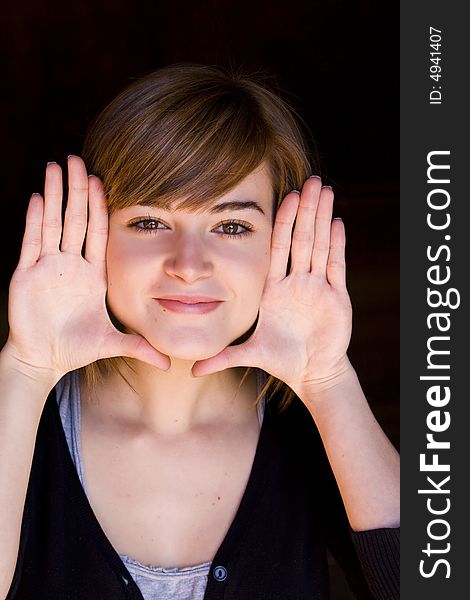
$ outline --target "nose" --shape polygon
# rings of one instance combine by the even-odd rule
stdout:
[[[202,240],[198,239],[197,235],[186,235],[182,233],[173,239],[170,251],[164,262],[164,269],[167,274],[171,276],[182,280],[188,283],[192,283],[200,279],[204,279],[210,277],[213,273],[213,263],[209,256]]]

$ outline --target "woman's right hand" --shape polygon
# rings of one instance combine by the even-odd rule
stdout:
[[[100,359],[118,356],[135,358],[166,370],[170,364],[169,358],[155,349],[141,336],[121,333],[114,327],[108,314],[105,301],[107,288],[106,253],[108,234],[108,216],[105,196],[101,182],[97,176],[88,176],[84,162],[77,155],[68,158],[69,190],[64,225],[62,229],[62,171],[57,163],[47,165],[45,182],[44,199],[38,193],[32,196],[27,210],[25,231],[18,265],[10,281],[8,314],[10,331],[7,342],[2,351],[11,357],[22,371],[34,378],[52,379],[54,383],[66,373]],[[81,251],[86,238],[84,257]]]

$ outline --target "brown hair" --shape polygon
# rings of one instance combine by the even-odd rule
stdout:
[[[110,215],[116,210],[139,204],[157,205],[168,209],[174,200],[184,198],[179,207],[194,210],[210,204],[235,186],[265,160],[272,176],[274,215],[283,197],[292,189],[299,189],[311,171],[307,145],[291,108],[256,75],[248,75],[235,70],[228,72],[219,67],[184,63],[165,67],[135,81],[112,101],[91,125],[84,144],[83,156],[89,170],[103,180]],[[120,366],[128,361],[123,356],[97,361],[83,368],[86,383],[92,390],[111,371],[121,374]],[[280,407],[286,408],[294,394],[282,381],[270,376],[257,402],[267,390],[270,397],[282,389]],[[123,332],[123,327],[109,311],[114,324]],[[234,343],[240,343],[252,333],[253,328]]]

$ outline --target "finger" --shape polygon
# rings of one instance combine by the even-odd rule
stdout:
[[[106,345],[103,349],[103,358],[109,358],[119,356],[124,356],[136,359],[147,363],[160,369],[165,370],[169,368],[171,363],[169,357],[155,349],[146,339],[141,336],[132,334],[124,334],[117,331],[108,336]]]
[[[42,226],[42,241],[41,256],[49,254],[57,254],[59,251],[59,247],[62,230],[62,199],[63,195],[62,182],[62,171],[60,166],[55,163],[49,163],[46,169],[44,196],[44,214]]]
[[[306,181],[303,186],[292,239],[291,268],[292,272],[299,271],[310,271],[311,260],[315,229],[314,225],[321,187],[321,178],[313,176]]]
[[[252,367],[260,366],[254,363],[252,354],[249,350],[249,344],[246,342],[237,346],[229,346],[213,357],[195,362],[192,369],[193,376],[198,377],[210,374],[230,368],[239,366]]]
[[[62,251],[74,254],[81,254],[87,226],[88,183],[88,177],[84,163],[78,156],[69,156],[68,164],[69,190],[61,248]]]
[[[35,193],[31,196],[26,215],[26,224],[20,254],[18,265],[18,269],[25,269],[35,264],[40,256],[42,241],[42,227],[44,207],[43,200],[40,194]]]
[[[326,269],[330,248],[330,236],[334,195],[330,186],[324,186],[321,190],[318,206],[315,218],[315,237],[312,252],[310,270],[316,274],[326,276]]]
[[[277,212],[271,240],[271,250],[270,267],[268,277],[277,281],[286,277],[287,268],[291,245],[291,239],[293,226],[297,212],[300,196],[299,192],[290,192],[283,200]]]
[[[105,263],[106,249],[108,237],[108,216],[106,200],[102,184],[99,178],[95,176],[89,176],[89,219],[86,238],[85,258],[90,262],[96,264]]]
[[[326,271],[327,279],[331,286],[339,290],[346,290],[346,275],[345,252],[345,246],[346,240],[344,224],[341,218],[334,218],[331,224],[331,234],[330,247]]]

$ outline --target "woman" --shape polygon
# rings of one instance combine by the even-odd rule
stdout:
[[[345,278],[343,222],[332,218],[333,191],[310,173],[305,144],[290,111],[279,98],[252,79],[197,65],[175,65],[137,81],[115,99],[96,120],[85,142],[84,158],[68,157],[69,194],[62,227],[62,173],[57,163],[47,165],[44,194],[31,197],[19,263],[11,281],[9,303],[10,335],[0,355],[0,530],[0,589],[6,598],[182,598],[328,598],[326,547],[337,556],[358,598],[397,598],[398,455],[371,413],[346,353],[351,333],[351,309]]]

